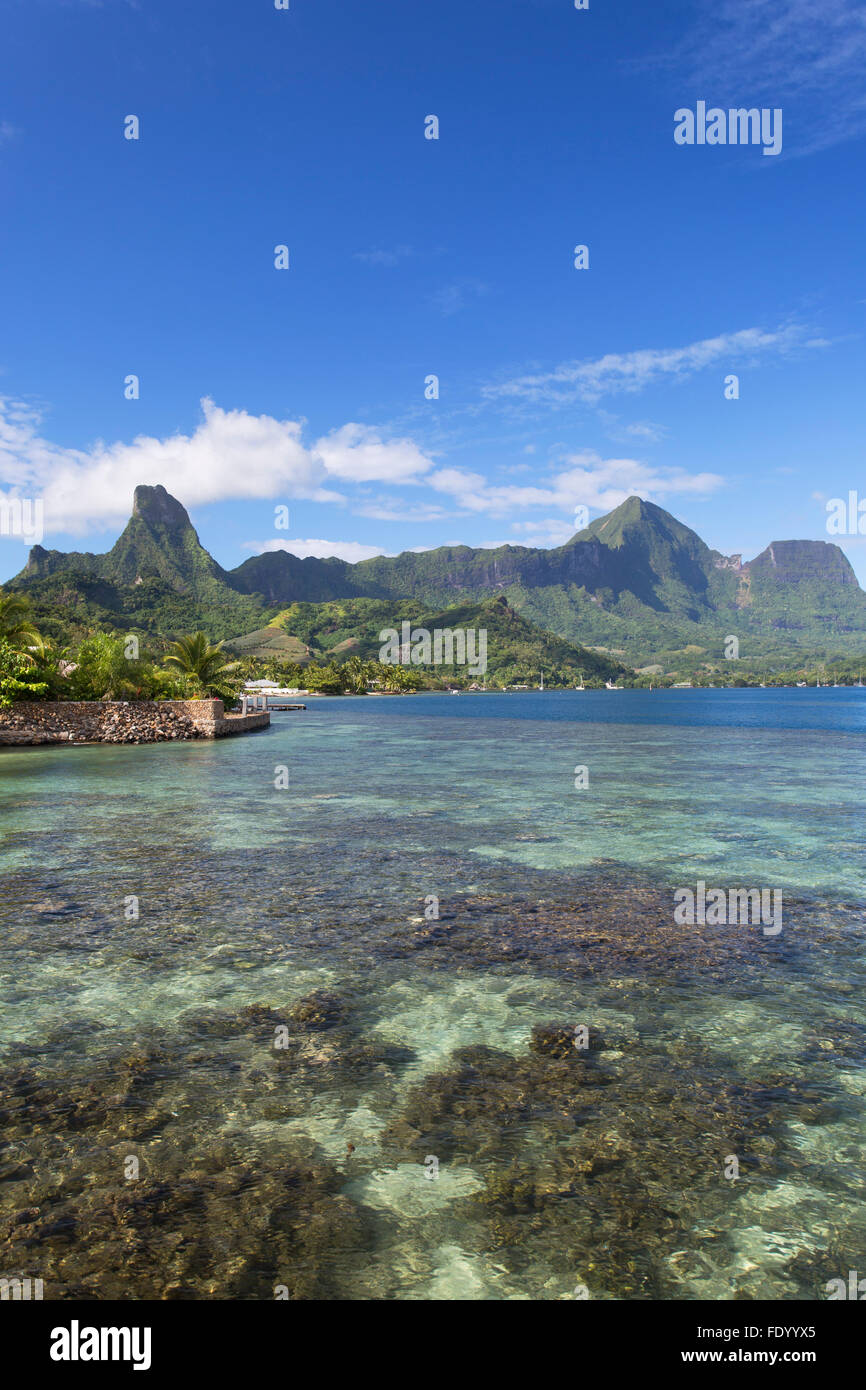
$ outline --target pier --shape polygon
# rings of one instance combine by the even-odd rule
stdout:
[[[254,683],[243,690],[239,696],[240,714],[246,715],[255,711],[269,712],[306,711],[306,705],[295,701],[293,697],[299,692],[273,686]],[[273,701],[280,701],[280,703],[270,703]]]

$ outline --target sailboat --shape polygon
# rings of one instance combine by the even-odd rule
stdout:
[[[544,690],[544,682],[543,669],[540,676],[540,691],[543,692]]]
[[[622,688],[609,680],[605,682],[605,688],[609,690],[622,690]]]

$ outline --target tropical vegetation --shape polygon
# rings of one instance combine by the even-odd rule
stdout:
[[[146,647],[139,634],[91,630],[70,646],[62,646],[44,637],[35,625],[28,595],[0,591],[0,708],[17,701],[42,699],[126,701],[205,698],[212,695],[234,704],[244,679],[238,660],[227,660],[220,643],[213,646],[201,631],[179,637],[162,650]]]
[[[173,674],[178,674],[188,682],[197,694],[212,696],[226,700],[236,699],[242,681],[238,680],[239,662],[225,660],[221,642],[211,645],[204,631],[197,631],[170,643],[168,652],[163,659],[163,665]]]

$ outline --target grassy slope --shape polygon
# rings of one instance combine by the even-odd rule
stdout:
[[[550,674],[553,670],[605,679],[623,670],[621,664],[532,626],[501,598],[432,610],[416,600],[345,599],[321,604],[295,603],[278,615],[270,629],[228,642],[233,651],[264,657],[274,656],[274,632],[283,632],[310,649],[316,659],[342,661],[355,654],[366,660],[376,660],[382,645],[381,630],[399,629],[403,620],[432,632],[449,628],[487,630],[488,670],[491,675],[513,668],[515,678],[537,678],[541,668]]]

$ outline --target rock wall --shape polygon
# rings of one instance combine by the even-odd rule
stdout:
[[[268,726],[271,718],[265,712],[245,716],[225,714],[222,700],[209,699],[194,701],[92,701],[20,702],[0,711],[0,745],[50,743],[141,743],[222,737]]]

